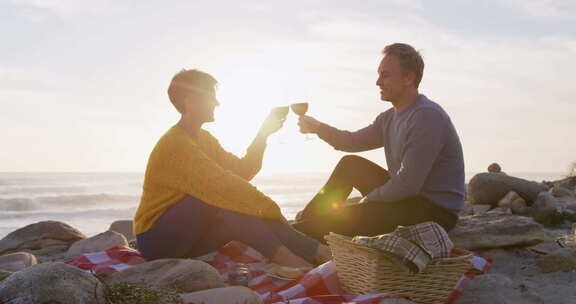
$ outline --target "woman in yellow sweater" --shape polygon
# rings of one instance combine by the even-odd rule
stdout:
[[[240,241],[254,248],[275,263],[286,266],[303,267],[325,262],[331,258],[329,248],[290,227],[282,215],[276,203],[253,186],[249,182],[260,170],[267,137],[281,128],[285,118],[272,114],[268,116],[243,158],[239,158],[223,149],[215,138],[201,126],[205,123],[214,121],[214,108],[220,104],[215,96],[216,80],[209,74],[196,70],[183,70],[173,77],[168,92],[171,102],[181,115],[181,119],[160,138],[150,155],[146,171],[141,201],[134,220],[134,230],[140,252],[147,259],[196,257],[217,249],[233,240]]]

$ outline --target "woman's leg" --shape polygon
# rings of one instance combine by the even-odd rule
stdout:
[[[257,250],[262,254],[272,261],[281,265],[299,267],[308,267],[315,259],[315,254],[319,243],[316,241],[296,231],[287,224],[282,224],[280,220],[270,220],[222,209],[219,215],[219,229],[227,231],[231,238],[242,242]]]
[[[338,163],[324,187],[320,190],[301,212],[295,221],[299,221],[307,219],[310,220],[317,216],[323,216],[331,214],[336,214],[342,211],[344,203],[354,188],[361,192],[364,197],[366,195],[375,188],[384,184],[389,180],[388,172],[383,168],[376,164],[364,158],[353,155],[346,155]]]
[[[318,248],[321,244],[317,241],[296,230],[284,219],[275,220],[263,219],[262,220],[283,244],[288,249],[295,254],[301,257],[311,264],[315,264],[317,262],[323,262],[321,257],[318,256]]]
[[[254,248],[270,259],[277,249],[282,245],[271,230],[262,222],[258,218],[229,211],[213,206],[191,196],[187,196],[168,209],[156,222],[150,230],[137,236],[138,246],[143,256],[149,260],[164,258],[176,258],[197,257],[217,250],[232,240],[238,240]]]
[[[282,265],[299,267],[310,266],[307,260],[314,260],[309,258],[310,252],[314,252],[318,246],[317,242],[295,231],[289,226],[282,228],[272,222],[257,217],[234,212],[212,206],[188,195],[169,209],[155,224],[153,228],[146,232],[137,236],[138,245],[143,256],[149,260],[164,258],[176,258],[195,257],[203,255],[218,249],[233,240],[240,241],[252,247],[274,262]],[[278,236],[286,238],[285,242],[299,253],[297,255],[284,246]],[[278,235],[273,230],[277,231]]]
[[[211,251],[219,248],[229,241],[228,237],[219,233],[212,235],[210,233],[219,213],[219,208],[206,204],[199,200],[191,196],[187,196],[172,206],[157,220],[151,229],[141,234],[137,235],[137,241],[140,252],[146,259],[151,260],[163,258],[185,258],[193,246],[199,252],[203,252],[207,253]],[[210,239],[210,242],[201,241],[206,238]]]

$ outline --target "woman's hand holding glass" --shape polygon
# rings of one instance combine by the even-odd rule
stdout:
[[[259,134],[266,136],[268,136],[278,131],[283,125],[286,119],[289,109],[286,105],[286,107],[277,107],[272,109],[272,110],[263,123],[259,130]]]

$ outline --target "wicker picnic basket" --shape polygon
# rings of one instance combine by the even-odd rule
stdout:
[[[423,273],[415,274],[410,274],[387,259],[383,253],[378,250],[358,245],[352,242],[351,238],[330,232],[325,238],[330,246],[337,270],[337,275],[345,292],[352,294],[363,294],[384,292],[408,295],[414,301],[419,304],[444,304],[462,276],[473,267],[469,260],[472,254],[466,251],[461,251],[465,254],[454,257],[442,259],[436,264],[430,264]]]

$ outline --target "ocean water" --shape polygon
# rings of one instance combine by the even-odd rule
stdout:
[[[143,173],[42,173],[0,173],[0,238],[17,229],[39,221],[50,220],[62,221],[78,229],[88,236],[94,235],[107,230],[110,224],[116,220],[132,218],[138,205],[142,187]],[[330,173],[316,173],[280,174],[265,176],[257,176],[253,181],[254,185],[273,199],[280,205],[283,213],[288,219],[292,219],[324,184]],[[563,177],[563,173],[511,173],[511,175],[537,181],[558,179]],[[469,173],[467,179],[475,174]],[[354,191],[353,196],[359,194]]]

